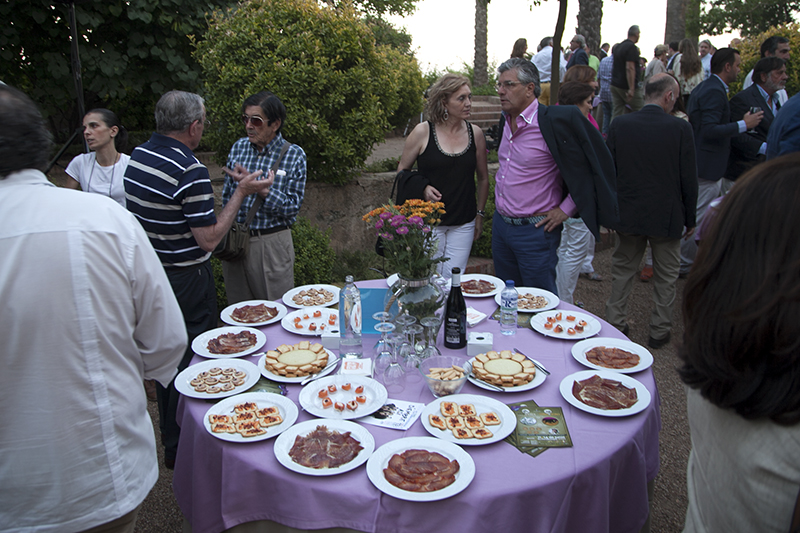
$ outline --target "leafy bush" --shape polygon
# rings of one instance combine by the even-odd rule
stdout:
[[[330,245],[331,228],[323,231],[312,225],[309,220],[303,217],[298,217],[297,221],[291,228],[295,254],[294,280],[295,286],[318,283],[330,283],[332,276],[332,270],[336,260],[336,256]]]
[[[206,40],[197,44],[195,55],[205,74],[205,97],[213,125],[207,129],[207,141],[216,149],[218,158],[223,161],[231,146],[244,133],[238,117],[241,103],[247,96],[267,89],[280,97],[287,109],[287,119],[282,131],[288,139],[304,148],[308,157],[309,178],[330,183],[347,183],[354,175],[354,169],[363,164],[375,142],[381,141],[391,122],[402,122],[421,108],[422,79],[415,61],[388,46],[376,46],[373,34],[357,12],[344,4],[336,9],[322,6],[314,0],[252,0],[225,12],[216,12],[210,20]]]
[[[730,86],[729,97],[741,91],[745,77],[754,67],[760,57],[760,45],[770,36],[781,36],[789,38],[791,50],[800,50],[800,25],[795,24],[775,27],[762,34],[744,38],[742,44],[736,48],[740,51],[742,61],[739,77]],[[800,91],[800,70],[793,66],[793,61],[786,63],[788,79],[786,85],[787,93],[791,96]]]
[[[495,210],[495,196],[494,192],[495,186],[495,181],[494,177],[490,172],[489,183],[489,193],[485,209],[486,215],[483,224],[483,230],[480,238],[473,243],[471,254],[473,256],[488,258],[493,258],[491,245],[492,237],[492,220]]]
[[[211,262],[212,270],[215,283],[217,305],[220,312],[228,306],[227,300],[226,287],[224,279],[222,264],[218,258],[211,256]]]
[[[396,172],[399,162],[400,157],[395,157],[393,158],[388,158],[378,161],[376,161],[368,165],[364,166],[363,171],[368,173]]]
[[[336,260],[332,274],[332,283],[343,286],[346,275],[353,275],[355,280],[361,280],[380,279],[384,277],[382,273],[384,266],[384,260],[372,250],[365,251],[361,250],[356,250],[350,251],[344,250],[337,254]]]

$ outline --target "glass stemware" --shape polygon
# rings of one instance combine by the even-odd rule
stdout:
[[[375,345],[375,351],[373,375],[377,378],[382,377],[385,370],[389,365],[394,355],[392,342],[388,335],[393,332],[396,326],[394,324],[386,322],[380,322],[373,327],[380,332],[382,336],[380,341]]]
[[[400,356],[402,359],[403,365],[407,375],[407,381],[412,382],[416,382],[421,381],[422,377],[418,371],[418,367],[421,360],[420,355],[422,348],[418,350],[418,346],[416,340],[419,335],[423,332],[423,327],[418,324],[412,324],[403,328],[407,335],[407,342],[403,344],[402,350]]]
[[[381,333],[381,337],[374,346],[373,351],[376,358],[385,350],[387,342],[387,333],[395,329],[394,324],[389,324],[393,327],[387,329],[385,325],[391,316],[388,312],[380,311],[373,314],[372,317],[379,323],[374,326],[375,330]]]
[[[382,377],[382,381],[386,389],[389,394],[396,394],[402,392],[405,388],[406,376],[406,372],[401,364],[396,349],[395,351],[388,360],[388,366],[383,370]],[[399,338],[394,339],[397,343],[401,342]]]
[[[436,347],[436,335],[438,331],[441,319],[435,316],[426,317],[421,320],[421,324],[425,329],[426,337],[427,341],[425,346],[420,355],[421,360],[424,360],[430,357],[441,355],[441,351]]]

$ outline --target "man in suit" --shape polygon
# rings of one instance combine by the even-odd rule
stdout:
[[[570,42],[570,49],[572,54],[567,64],[567,70],[573,66],[578,65],[589,65],[589,59],[588,54],[585,50],[586,44],[584,36],[576,34]]]
[[[784,88],[788,78],[784,60],[776,57],[767,57],[758,61],[754,69],[754,78],[756,83],[735,95],[729,102],[732,121],[739,121],[752,107],[758,107],[764,111],[764,115],[761,121],[755,128],[732,138],[731,143],[731,152],[725,177],[729,180],[735,180],[742,174],[757,163],[764,161],[767,147],[766,143],[770,127],[780,106],[778,92]]]
[[[680,238],[688,239],[694,232],[698,184],[692,128],[686,121],[669,115],[681,90],[670,74],[662,73],[652,77],[645,86],[645,105],[639,112],[619,117],[610,126],[607,143],[616,164],[617,190],[621,218],[616,228],[616,243],[612,258],[612,290],[606,305],[606,320],[627,334],[629,329],[627,318],[627,300],[648,242],[652,248],[653,262],[654,307],[650,321],[649,347],[659,349],[670,341],[673,309],[680,264]]]
[[[723,193],[722,182],[727,168],[730,151],[731,138],[757,126],[763,115],[763,111],[753,114],[747,112],[739,122],[731,122],[729,104],[727,94],[729,84],[736,80],[742,60],[737,50],[729,48],[721,48],[714,55],[711,62],[711,74],[709,78],[698,85],[691,94],[687,110],[693,131],[697,157],[698,177],[698,195],[696,213],[696,224],[701,224],[709,203]],[[688,275],[698,247],[692,238],[681,243],[681,276]]]
[[[771,126],[767,142],[767,151],[766,155],[768,160],[790,153],[796,152],[800,152],[800,92],[788,100],[786,104],[781,108],[781,112]]]
[[[558,248],[563,221],[579,212],[590,231],[598,238],[600,224],[609,227],[616,223],[618,212],[613,184],[613,162],[600,134],[575,106],[543,106],[536,100],[540,92],[538,71],[533,63],[519,58],[511,58],[499,66],[497,90],[506,119],[498,152],[500,164],[496,177],[495,198],[496,210],[492,224],[492,244],[495,272],[503,280],[513,279],[518,286],[535,287],[557,292],[555,281]]]

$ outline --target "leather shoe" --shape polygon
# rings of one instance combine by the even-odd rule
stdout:
[[[648,347],[655,349],[659,349],[669,343],[671,338],[671,334],[669,331],[664,338],[659,339],[655,339],[651,335],[648,340]]]

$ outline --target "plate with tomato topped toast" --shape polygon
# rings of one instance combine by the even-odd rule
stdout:
[[[309,413],[320,418],[341,419],[353,419],[368,415],[376,411],[384,405],[388,397],[387,389],[379,382],[366,376],[348,375],[332,375],[315,380],[304,387],[301,391],[299,397],[300,405]]]
[[[596,318],[589,314],[576,311],[564,310],[554,310],[556,311],[544,312],[533,315],[530,320],[531,327],[536,331],[546,336],[566,340],[574,340],[585,339],[598,334],[602,327],[600,322]]]
[[[290,312],[281,319],[281,324],[284,329],[294,334],[310,336],[319,336],[327,329],[334,329],[338,330],[339,316],[337,310],[323,307],[310,307]]]

